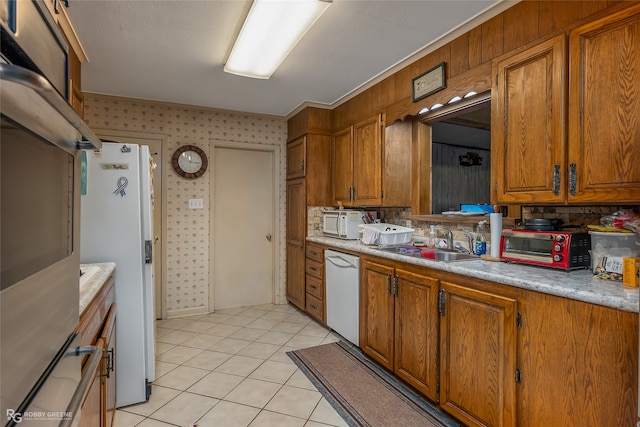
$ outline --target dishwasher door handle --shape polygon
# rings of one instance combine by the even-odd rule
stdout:
[[[329,256],[325,258],[325,259],[335,265],[342,268],[356,268],[356,266],[352,263],[339,256]]]

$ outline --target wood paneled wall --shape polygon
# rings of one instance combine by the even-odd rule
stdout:
[[[470,204],[490,204],[490,151],[476,148],[462,147],[448,144],[434,143],[432,147],[432,191],[433,197],[432,212],[436,214],[450,210],[460,210],[461,203]],[[469,152],[478,153],[482,159],[482,164],[473,166],[460,166],[459,157]]]
[[[579,0],[575,1],[533,0],[523,0],[507,10],[409,65],[334,109],[333,126],[334,131],[345,128],[358,120],[377,112],[386,111],[387,125],[411,115],[416,115],[421,108],[430,106],[437,102],[445,103],[455,95],[463,95],[472,89],[479,93],[491,89],[491,60],[500,55],[564,30],[595,14],[621,9],[637,2],[613,0]],[[447,88],[417,102],[412,103],[412,79],[443,61],[446,62],[446,78]]]

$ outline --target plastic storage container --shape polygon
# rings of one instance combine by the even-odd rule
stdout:
[[[592,265],[594,274],[601,274],[608,279],[621,280],[621,271],[614,267],[619,264],[621,269],[622,262],[621,258],[631,258],[640,256],[640,247],[637,243],[637,237],[634,233],[600,232],[590,231],[591,239],[591,253]]]
[[[374,224],[359,224],[359,227],[363,229],[363,234],[366,229],[374,229],[378,236],[374,244],[383,245],[398,245],[408,243],[411,239],[414,229],[385,223],[378,223]]]

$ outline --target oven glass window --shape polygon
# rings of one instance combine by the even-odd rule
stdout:
[[[2,290],[55,263],[70,255],[73,250],[73,195],[74,157],[67,152],[14,125],[3,118],[2,123],[0,142],[1,205],[0,250],[1,274],[0,279]]]
[[[554,240],[523,238],[510,236],[506,243],[506,251],[521,254],[539,256],[551,256]]]

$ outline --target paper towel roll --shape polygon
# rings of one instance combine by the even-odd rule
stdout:
[[[500,247],[502,227],[502,213],[490,213],[490,228],[491,232],[490,237],[491,238],[490,243],[490,255],[495,258],[500,258]]]

